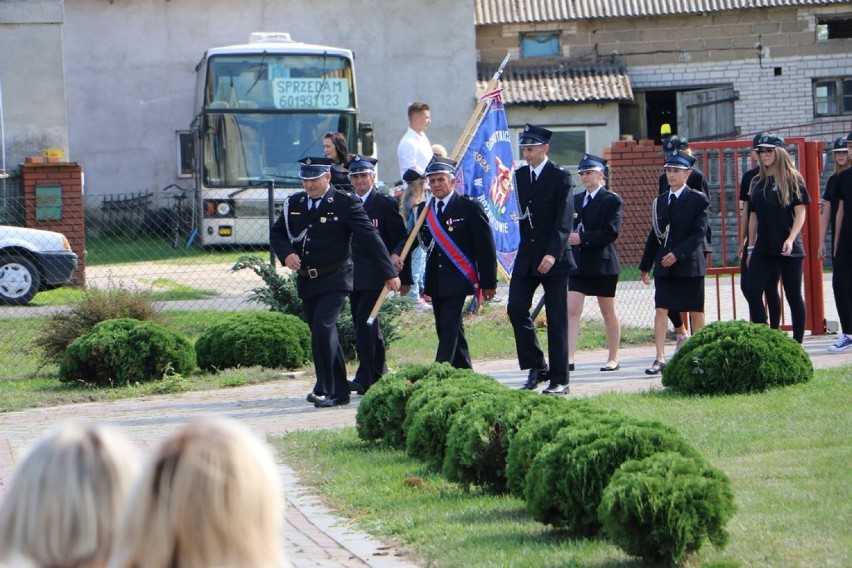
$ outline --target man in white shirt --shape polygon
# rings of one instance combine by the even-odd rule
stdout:
[[[431,144],[424,133],[431,121],[430,106],[425,102],[412,102],[408,108],[409,128],[399,143],[397,152],[401,178],[408,169],[413,169],[421,173],[424,172],[433,155]]]

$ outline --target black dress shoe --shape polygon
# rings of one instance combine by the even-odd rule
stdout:
[[[306,398],[308,402],[315,404],[324,402],[327,400],[327,396],[322,394],[316,393],[312,391],[308,394]]]
[[[324,401],[315,403],[314,406],[317,408],[328,408],[338,406],[346,405],[350,403],[350,398],[346,397],[347,398],[328,398]]]
[[[542,391],[543,394],[550,395],[565,395],[569,394],[569,384],[550,384],[547,388]]]
[[[574,363],[570,363],[569,362],[568,367],[569,372],[575,370],[575,365]]]
[[[352,380],[353,381],[348,381],[349,383],[350,392],[362,395],[367,391],[367,388],[362,385],[356,381]]]
[[[549,378],[549,370],[546,366],[543,368],[534,368],[529,371],[528,379],[521,388],[523,390],[535,390],[538,385]]]

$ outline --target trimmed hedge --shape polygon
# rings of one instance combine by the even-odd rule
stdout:
[[[735,511],[734,499],[729,480],[723,472],[710,466],[703,459],[667,452],[654,454],[644,459],[626,461],[615,473],[603,493],[598,513],[605,534],[628,554],[641,557],[653,565],[670,564],[683,561],[686,556],[699,550],[704,540],[709,540],[715,547],[723,549],[729,537],[725,527]]]
[[[413,365],[407,366],[394,373],[385,375],[364,394],[358,406],[356,417],[356,430],[360,439],[367,441],[382,441],[392,448],[405,449],[405,435],[402,427],[406,416],[406,405],[412,393],[413,385],[439,366],[443,369],[444,364],[434,364],[432,365]]]
[[[482,485],[491,492],[502,493],[506,491],[506,464],[508,449],[518,429],[529,420],[530,416],[543,409],[552,409],[556,412],[566,410],[568,403],[557,397],[546,397],[527,391],[505,390],[497,396],[477,398],[458,410],[448,431],[442,471],[444,476],[452,481]]]
[[[617,412],[595,408],[584,399],[569,399],[559,408],[541,407],[517,430],[509,445],[506,461],[506,488],[515,496],[523,498],[530,466],[541,449],[553,440],[563,428],[575,428],[588,423],[620,422],[625,418]]]
[[[159,380],[169,371],[181,374],[190,372],[196,368],[195,352],[186,338],[156,323],[128,318],[119,318],[96,323],[89,332],[71,342],[67,348],[59,370],[59,379],[64,382],[80,382],[102,386],[115,386]]]
[[[440,468],[444,460],[447,434],[456,413],[464,406],[479,397],[500,395],[507,390],[492,378],[466,370],[458,370],[457,375],[443,379],[427,379],[417,384],[406,407],[406,416],[403,427],[408,455],[421,459],[436,468]]]
[[[233,314],[208,327],[197,340],[195,346],[199,366],[204,369],[214,370],[237,367],[260,366],[266,368],[279,368],[292,369],[300,367],[311,359],[311,337],[309,327],[297,317],[275,312],[248,311]]]
[[[597,513],[603,491],[615,471],[625,462],[632,459],[641,459],[658,452],[671,451],[690,457],[699,457],[696,451],[684,441],[675,430],[657,422],[640,422],[625,417],[622,423],[582,424],[575,428],[563,428],[554,439],[537,454],[530,468],[537,475],[528,475],[525,490],[528,510],[541,522],[564,528],[577,535],[594,535],[600,528]]]
[[[813,365],[803,347],[785,333],[767,326],[743,321],[713,322],[695,333],[671,359],[663,370],[662,385],[685,394],[731,394],[760,392],[769,388],[807,382],[813,377]]]

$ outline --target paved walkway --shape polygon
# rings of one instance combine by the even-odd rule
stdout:
[[[69,420],[106,421],[115,424],[143,447],[150,448],[179,425],[194,417],[225,415],[241,420],[261,437],[276,436],[297,430],[339,428],[354,425],[358,396],[349,407],[318,410],[307,404],[303,398],[314,383],[311,377],[304,375],[288,377],[276,382],[230,389],[196,392],[117,401],[80,404],[0,414],[0,494],[5,493],[15,465],[28,445],[54,424]],[[299,483],[295,473],[282,463],[280,469],[287,506],[284,533],[285,547],[294,567],[350,567],[367,566],[395,568],[416,565],[401,554],[392,544],[388,545],[352,528],[347,520],[336,517],[325,507],[320,499]],[[645,391],[661,388],[660,377],[648,378],[643,371],[653,359],[653,346],[623,348],[620,353],[621,371],[603,374],[597,370],[605,363],[605,351],[582,352],[577,355],[577,369],[571,376],[571,396],[587,396],[610,391]],[[806,337],[805,346],[816,367],[828,367],[852,363],[852,354],[828,354],[826,349],[837,337],[836,336]],[[491,375],[507,386],[516,388],[524,382],[525,374],[518,370],[515,359],[478,363],[475,370]]]

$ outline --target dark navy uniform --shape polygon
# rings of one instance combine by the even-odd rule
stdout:
[[[426,221],[419,234],[420,243],[427,251],[425,274],[425,293],[432,298],[433,311],[439,342],[435,362],[448,362],[456,368],[471,368],[472,364],[462,321],[462,312],[466,296],[474,294],[474,289],[470,282],[434,239]],[[496,289],[496,248],[489,222],[481,205],[475,201],[453,192],[448,196],[449,201],[437,219],[444,228],[447,236],[473,264],[478,274],[480,290]],[[416,205],[418,217],[424,206],[435,207],[435,199]]]
[[[547,319],[549,372],[547,376],[553,386],[568,385],[567,307],[567,292],[569,272],[576,267],[568,240],[572,228],[573,204],[570,173],[548,159],[533,183],[529,164],[519,168],[515,172],[518,203],[522,218],[519,222],[520,240],[511,278],[507,311],[514,333],[520,368],[543,371],[548,367],[536,335],[530,313],[533,297],[539,285],[543,287]],[[547,144],[551,135],[550,131],[527,124],[520,140],[522,147]],[[552,256],[556,261],[547,273],[539,272],[538,267],[546,255]]]
[[[317,396],[326,395],[341,403],[348,402],[350,390],[346,375],[345,360],[338,336],[337,321],[346,296],[353,288],[352,239],[356,240],[366,256],[373,260],[375,273],[384,280],[396,278],[396,271],[378,234],[357,197],[329,187],[316,208],[311,208],[311,201],[306,192],[299,192],[287,197],[284,210],[270,231],[270,245],[282,264],[290,254],[297,254],[301,260],[301,267],[298,271],[297,286],[299,297],[303,300],[305,316],[312,333],[312,351],[318,380],[313,393]]]
[[[386,346],[378,319],[371,325],[367,324],[367,320],[385,285],[385,280],[374,259],[362,243],[356,240],[353,244],[354,275],[353,290],[350,294],[350,305],[356,333],[356,349],[359,361],[359,365],[354,378],[355,389],[360,392],[365,391],[382,376],[387,373],[386,358]],[[374,186],[367,194],[363,206],[368,217],[381,239],[387,252],[391,253],[404,244],[407,234],[397,202],[392,198],[381,194]],[[350,163],[350,170],[354,174],[362,171]],[[357,200],[361,198],[353,194]],[[409,271],[411,265],[406,265]]]
[[[571,273],[572,281],[575,275],[581,277],[618,275],[620,271],[620,263],[614,243],[619,234],[623,213],[623,202],[619,195],[602,186],[584,208],[584,202],[587,194],[586,190],[574,196],[574,230],[580,235],[581,245],[572,247],[573,255],[577,268]],[[599,295],[586,291],[580,291],[587,295]]]

